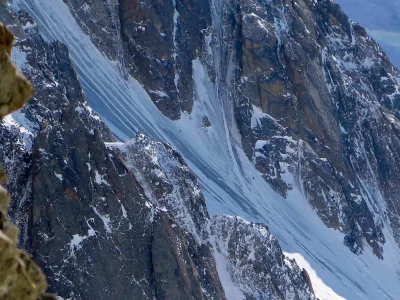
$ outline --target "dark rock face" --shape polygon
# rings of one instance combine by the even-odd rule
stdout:
[[[226,260],[227,268],[231,275],[232,280],[243,294],[245,299],[307,299],[312,298],[312,286],[305,281],[302,273],[296,263],[284,256],[276,238],[272,236],[267,227],[261,224],[254,224],[237,217],[223,216],[216,216],[211,219],[210,226],[210,233],[213,246]]]
[[[119,3],[122,38],[124,42],[126,66],[132,75],[141,81],[156,105],[164,114],[173,119],[179,119],[181,112],[188,113],[192,112],[193,98],[192,61],[201,55],[206,47],[204,37],[210,33],[211,23],[210,1],[127,1],[123,0]]]
[[[116,149],[125,160],[130,168],[155,204],[162,207],[171,214],[179,227],[173,227],[183,229],[190,241],[189,253],[195,253],[194,260],[203,258],[202,262],[196,266],[216,265],[219,273],[223,272],[228,274],[233,285],[222,282],[228,300],[233,292],[236,298],[251,299],[314,299],[312,287],[295,262],[284,256],[277,240],[264,225],[250,223],[240,218],[228,216],[215,216],[209,219],[204,200],[197,179],[187,166],[180,154],[167,144],[153,141],[142,134],[124,144],[118,143],[111,143],[108,147]],[[201,278],[202,282],[207,284],[216,274],[205,272]],[[167,225],[164,230],[169,239],[175,240],[174,231],[170,232]],[[164,254],[164,261],[170,261],[174,257]],[[202,273],[202,268],[197,267],[197,272]],[[210,295],[219,295],[215,293],[206,295],[207,300]],[[176,281],[173,276],[168,281]],[[165,269],[165,265],[159,267]],[[233,288],[237,290],[232,292]]]
[[[209,1],[188,1],[184,0],[168,1],[146,1],[116,0],[83,2],[79,0],[70,0],[66,2],[84,32],[88,34],[95,45],[112,60],[118,60],[121,70],[126,76],[128,72],[143,85],[155,104],[164,114],[172,119],[179,119],[182,113],[188,113],[192,112],[194,93],[193,95],[192,61],[200,56],[205,59],[204,53],[206,48],[205,37],[211,35],[211,9]]]
[[[239,129],[243,149],[275,191],[286,198],[294,188],[300,189],[326,226],[345,233],[344,243],[355,253],[361,253],[368,244],[380,258],[385,240],[382,230],[386,225],[400,245],[399,197],[400,141],[398,133],[400,97],[398,87],[400,74],[390,63],[381,49],[359,25],[351,23],[337,4],[329,0],[315,1],[260,0],[164,1],[97,1],[87,4],[72,0],[67,2],[80,25],[96,45],[112,59],[120,61],[122,72],[127,71],[142,83],[158,108],[171,119],[178,119],[182,112],[190,112],[193,105],[193,60],[198,58],[207,67],[210,79],[215,83],[218,96],[233,107],[234,115],[233,125]],[[115,30],[114,42],[110,41],[111,36],[103,37],[103,30]],[[95,21],[87,20],[88,4]],[[210,127],[205,119],[202,126]]]
[[[144,282],[152,280],[148,246],[151,241],[151,227],[152,209],[146,206],[146,200],[134,178],[127,172],[120,160],[110,157],[97,132],[93,135],[82,127],[73,110],[64,111],[58,127],[49,125],[38,134],[32,153],[33,163],[32,206],[30,220],[29,245],[33,251],[33,256],[41,265],[50,279],[52,290],[64,297],[72,294],[76,298],[100,297],[113,298],[126,298],[129,294],[136,293],[152,295],[151,287],[134,282],[144,277]],[[98,286],[106,278],[106,284]],[[149,226],[137,226],[145,223]]]
[[[13,55],[19,62],[25,73],[35,88],[35,95],[30,99],[29,104],[10,118],[6,118],[6,126],[1,126],[2,136],[2,144],[3,150],[0,154],[2,161],[6,162],[5,167],[11,178],[7,186],[15,200],[10,207],[10,214],[12,218],[18,225],[23,233],[20,238],[26,237],[27,233],[26,223],[27,205],[21,204],[29,202],[32,179],[31,175],[32,161],[32,149],[34,142],[34,138],[39,132],[44,124],[58,126],[58,121],[62,114],[62,107],[75,110],[84,126],[89,130],[97,129],[101,137],[114,142],[114,138],[109,130],[99,118],[86,103],[83,92],[75,71],[69,59],[67,48],[62,44],[57,42],[50,44],[46,43],[41,36],[32,18],[24,12],[19,13],[18,18],[8,10],[9,18],[17,22],[12,28],[19,35]],[[4,8],[3,13],[5,14],[8,8]],[[26,34],[22,28],[26,27]],[[26,186],[25,190],[20,188]]]
[[[196,178],[177,151],[166,144],[155,142],[141,134],[126,144],[116,143],[111,133],[98,116],[87,106],[83,92],[65,45],[58,42],[49,44],[43,40],[32,18],[24,12],[20,12],[17,18],[10,16],[20,33],[15,56],[24,72],[34,84],[36,93],[27,106],[18,113],[8,117],[0,126],[2,143],[0,158],[11,172],[9,186],[14,198],[9,214],[17,222],[23,233],[20,243],[44,271],[49,283],[49,290],[64,298],[77,299],[131,299],[133,294],[136,299],[225,299],[225,287],[221,284],[217,267],[228,270],[227,264],[215,261],[217,250],[213,245],[221,238],[210,230],[210,224],[215,227],[217,221],[209,219],[204,199]],[[294,282],[285,282],[305,299],[315,299],[305,280],[297,281],[303,275],[299,269],[286,270],[288,266],[279,247],[275,245],[268,266],[278,264],[279,268],[270,272],[276,279],[290,273]],[[271,295],[272,299],[280,299],[280,291]],[[7,7],[0,6],[0,11],[11,14]],[[264,236],[272,240],[272,235],[266,231]],[[231,268],[228,273],[232,276],[236,272]],[[242,227],[250,226],[250,223],[243,223]],[[238,283],[242,288],[248,283]]]
[[[180,154],[168,144],[154,141],[142,134],[138,134],[136,138],[129,141],[123,145],[116,145],[124,159],[141,184],[145,189],[150,200],[155,204],[161,207],[166,207],[174,217],[177,223],[188,232],[196,233],[200,233],[196,240],[201,240],[205,234],[205,228],[209,217],[208,214],[204,197],[201,191],[196,177],[191,171]]]
[[[47,285],[44,275],[40,269],[27,254],[16,247],[18,240],[18,228],[8,220],[7,209],[10,202],[10,195],[3,186],[7,181],[6,175],[0,163],[0,271],[0,297],[3,299],[15,299],[34,300],[40,298],[52,299],[52,297],[44,295]],[[31,85],[18,71],[11,59],[11,54],[14,38],[13,34],[9,31],[3,23],[0,24],[0,119],[22,106],[33,93],[33,89]],[[7,10],[1,15],[7,17],[8,12]]]
[[[154,272],[157,299],[226,299],[222,285],[219,281],[219,277],[215,267],[214,259],[208,246],[203,244],[198,244],[190,233],[184,233],[179,226],[176,226],[168,216],[164,214],[156,218],[154,226],[154,238],[151,251],[153,256]]]
[[[399,73],[390,63],[380,48],[359,25],[352,24],[343,13],[338,5],[331,1],[229,1],[224,7],[225,14],[232,17],[224,25],[226,39],[234,41],[226,48],[234,57],[235,72],[232,80],[233,90],[230,97],[234,101],[236,120],[242,137],[243,147],[264,177],[285,198],[293,187],[298,185],[327,227],[338,229],[346,234],[345,243],[356,253],[361,253],[366,243],[373,248],[376,255],[382,257],[382,245],[385,241],[382,231],[388,219],[398,242],[398,219],[396,213],[398,202],[399,139],[396,127],[399,123],[398,84]]]

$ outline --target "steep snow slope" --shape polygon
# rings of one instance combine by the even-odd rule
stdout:
[[[181,152],[191,168],[199,178],[211,214],[229,214],[238,215],[252,221],[266,223],[272,232],[278,239],[284,251],[297,260],[300,265],[308,270],[317,296],[322,299],[395,299],[400,292],[399,278],[400,270],[400,256],[397,248],[389,233],[386,233],[387,241],[384,251],[384,261],[379,261],[368,248],[362,256],[355,256],[342,244],[343,238],[342,234],[326,228],[303,197],[299,189],[293,189],[286,200],[272,190],[255,169],[240,147],[236,130],[231,121],[232,112],[228,104],[221,95],[217,96],[216,88],[209,79],[207,73],[199,60],[192,61],[196,91],[196,101],[192,114],[183,116],[179,121],[171,121],[160,113],[142,87],[132,78],[126,81],[119,71],[117,62],[111,62],[91,43],[89,37],[82,32],[62,0],[13,0],[14,9],[26,9],[38,23],[43,34],[50,40],[58,39],[68,45],[73,60],[76,66],[90,105],[97,111],[121,140],[125,140],[131,137],[139,130],[155,139],[169,142]],[[213,126],[204,129],[202,122],[205,114]],[[212,49],[217,56],[219,49]],[[218,1],[214,1],[217,7]]]
[[[342,7],[344,11],[351,19],[367,28],[370,35],[380,43],[393,63],[400,69],[400,1],[398,0],[383,1],[377,0],[336,0]]]

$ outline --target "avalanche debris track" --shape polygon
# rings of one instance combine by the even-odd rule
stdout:
[[[388,239],[384,247],[384,261],[379,260],[368,247],[363,255],[355,256],[343,243],[343,234],[328,228],[321,221],[303,196],[299,188],[295,187],[286,200],[278,195],[264,180],[246,156],[237,140],[238,135],[231,123],[232,115],[231,107],[222,104],[219,90],[208,77],[204,67],[200,61],[193,61],[193,72],[196,99],[192,114],[183,114],[179,121],[172,121],[161,114],[141,85],[134,78],[124,79],[118,67],[118,62],[109,61],[95,46],[76,23],[67,6],[62,0],[13,0],[13,9],[24,9],[30,13],[38,24],[43,35],[49,40],[60,40],[69,47],[71,57],[76,67],[89,103],[103,119],[119,139],[124,141],[136,135],[139,130],[154,139],[167,142],[179,150],[199,180],[211,215],[222,214],[238,215],[248,220],[267,224],[272,232],[278,239],[284,252],[296,259],[309,273],[317,296],[321,299],[394,299],[400,294],[399,276],[400,272],[400,254],[389,232],[385,232]],[[204,114],[208,116],[212,126],[206,129],[201,126]],[[220,56],[219,50],[213,49],[215,56]],[[218,9],[218,0],[214,5]]]

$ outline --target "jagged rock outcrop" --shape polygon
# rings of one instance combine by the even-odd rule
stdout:
[[[210,233],[210,240],[216,252],[220,253],[225,261],[227,269],[235,286],[243,293],[245,299],[312,299],[312,286],[305,279],[303,274],[294,260],[289,259],[283,255],[277,239],[271,235],[268,228],[264,225],[251,223],[237,217],[225,216],[214,216],[211,220],[209,227]]]
[[[172,119],[179,119],[182,113],[190,113],[193,107],[194,89],[192,61],[202,55],[207,46],[206,39],[211,34],[210,29],[212,24],[211,13],[211,3],[207,1],[166,1],[157,3],[153,1],[131,1],[121,0],[119,6],[119,14],[126,66],[130,74],[142,82],[157,107],[166,115]]]
[[[198,241],[206,237],[205,229],[209,217],[204,197],[201,191],[196,177],[188,167],[182,156],[168,144],[154,141],[140,133],[135,138],[124,144],[109,144],[109,147],[118,149],[121,155],[146,191],[149,198],[153,203],[161,207],[166,207],[180,226],[188,232],[197,233],[201,234],[196,237]]]
[[[46,280],[41,270],[31,259],[27,254],[16,247],[17,241],[18,230],[16,226],[9,222],[7,214],[7,209],[10,202],[10,195],[2,186],[7,180],[2,166],[0,164],[0,271],[0,299],[9,299],[34,300],[43,296],[47,287]],[[0,22],[0,119],[22,106],[32,94],[32,86],[17,70],[16,66],[11,62],[11,51],[13,44],[14,38],[10,31]]]
[[[12,27],[18,38],[13,53],[16,62],[35,87],[35,95],[29,100],[29,105],[5,119],[0,130],[2,139],[0,156],[5,165],[6,170],[9,175],[10,180],[7,186],[14,200],[11,204],[9,213],[12,219],[19,227],[21,231],[21,246],[26,241],[28,233],[27,222],[28,206],[31,198],[32,172],[32,150],[35,136],[39,133],[43,125],[58,126],[58,121],[62,114],[62,108],[66,107],[75,110],[84,126],[93,130],[97,129],[101,137],[110,141],[114,140],[110,131],[86,103],[80,83],[68,56],[68,51],[65,46],[58,42],[50,44],[44,41],[31,17],[25,12],[21,12],[17,17],[4,5],[3,14],[8,11],[9,19],[13,19],[16,24]]]
[[[220,278],[224,278],[222,285],[228,298],[243,299],[314,299],[312,288],[295,262],[284,256],[277,240],[265,225],[248,222],[238,217],[226,216],[214,216],[210,218],[207,211],[204,198],[196,178],[187,166],[181,155],[167,144],[153,141],[139,132],[136,138],[124,143],[111,143],[107,145],[111,148],[117,149],[148,194],[153,203],[164,208],[182,229],[186,231],[188,236],[194,237],[190,244],[202,249],[199,253],[210,263],[215,259]]]
[[[242,147],[267,182],[284,198],[306,198],[325,225],[344,234],[344,243],[357,255],[370,247],[378,258],[383,258],[384,243],[394,237],[399,244],[400,121],[399,73],[390,63],[381,49],[360,26],[351,22],[333,1],[289,0],[113,1],[93,1],[67,0],[66,4],[82,29],[105,56],[118,65],[125,79],[130,74],[142,84],[159,110],[173,120],[181,119],[177,127],[197,123],[207,139],[217,130],[226,130],[231,159],[242,154],[235,152],[235,147]],[[136,247],[147,247],[153,256],[148,258],[142,251],[138,257],[150,267],[134,277],[146,278],[145,295],[174,298],[223,296],[228,284],[218,278],[223,270],[228,270],[227,277],[237,293],[246,297],[311,298],[308,276],[281,255],[270,233],[262,226],[227,217],[209,217],[196,179],[175,149],[140,135],[126,144],[116,144],[110,132],[85,102],[85,97],[65,46],[58,42],[48,43],[42,39],[34,22],[26,13],[20,12],[17,19],[1,11],[0,18],[9,21],[19,39],[15,56],[36,87],[37,92],[29,107],[7,119],[0,128],[2,140],[14,139],[17,143],[2,142],[0,154],[12,179],[8,185],[15,201],[11,204],[10,215],[22,230],[20,244],[29,249],[50,275],[52,287],[65,295],[77,290],[75,298],[93,293],[97,296],[124,296],[114,282],[102,291],[92,291],[94,280],[86,282],[85,271],[77,269],[74,257],[58,272],[50,270],[59,268],[57,256],[41,257],[40,253],[59,247],[66,256],[71,247],[91,277],[124,262],[91,268],[83,253],[98,252],[97,244],[117,257],[112,240],[130,244],[134,239],[128,225],[149,227]],[[124,218],[121,197],[132,204],[132,215],[139,209],[151,220],[136,222]],[[47,218],[47,213],[53,209],[50,200],[55,194],[57,211],[64,210],[69,214],[59,216],[67,230],[57,225],[58,219]],[[210,112],[221,108],[224,127],[218,128]],[[175,147],[192,142],[183,133]],[[65,274],[74,284],[66,285],[57,279]],[[249,258],[250,248],[267,254]],[[128,291],[138,291],[133,282],[123,287]],[[62,240],[57,242],[48,238],[61,232]],[[247,245],[240,239],[243,235],[252,237]],[[101,253],[94,256],[97,262],[106,257]],[[68,216],[72,212],[78,216],[72,223]],[[130,177],[120,185],[118,177]],[[235,232],[228,225],[241,227]],[[110,142],[108,149],[103,146],[103,141]],[[163,256],[169,264],[160,264]],[[17,188],[26,185],[23,193]],[[232,263],[237,258],[241,265]],[[79,201],[73,205],[68,200]]]
[[[216,262],[214,249],[211,244],[210,221],[204,199],[195,176],[189,169],[181,155],[169,145],[155,142],[141,134],[125,145],[116,143],[110,132],[97,115],[87,106],[83,92],[65,46],[59,42],[49,43],[43,40],[34,21],[27,13],[22,11],[18,14],[15,29],[20,30],[15,57],[26,75],[32,80],[36,91],[34,96],[26,107],[6,119],[1,126],[2,151],[0,156],[11,172],[15,166],[21,166],[12,176],[9,186],[15,199],[9,212],[11,217],[17,221],[23,233],[19,242],[43,269],[49,281],[49,290],[64,298],[79,299],[130,299],[134,294],[136,299],[225,299],[225,287],[220,281],[218,268],[226,269],[227,264]],[[314,299],[304,280],[291,284],[306,299]],[[288,272],[294,276],[302,276],[299,268]],[[277,277],[284,275],[279,269],[270,273]],[[282,261],[275,261],[285,269],[287,265]]]
[[[267,180],[281,195],[286,196],[294,186],[298,185],[320,217],[328,227],[340,230],[346,234],[344,242],[356,253],[361,253],[366,244],[370,246],[378,257],[382,257],[382,246],[386,241],[381,229],[389,224],[398,242],[398,222],[397,213],[398,201],[399,139],[396,127],[399,121],[398,100],[399,73],[390,63],[378,45],[368,36],[363,28],[348,19],[337,4],[331,1],[284,1],[280,2],[258,1],[244,1],[233,11],[227,5],[226,9],[234,14],[236,22],[226,33],[239,43],[239,47],[230,46],[236,58],[233,99],[236,103],[235,112],[244,148]]]
[[[11,217],[17,219],[24,233],[20,243],[43,269],[49,280],[50,290],[65,298],[84,299],[90,298],[105,299],[115,298],[124,299],[136,294],[140,298],[165,298],[182,299],[225,298],[211,255],[207,258],[197,252],[202,249],[191,248],[191,237],[187,237],[162,210],[158,209],[147,200],[140,185],[118,157],[106,148],[102,139],[113,141],[111,133],[86,104],[83,93],[65,46],[59,43],[49,44],[42,39],[33,21],[24,11],[17,16],[20,24],[25,30],[25,38],[18,41],[18,51],[29,49],[23,56],[25,60],[21,62],[24,71],[34,84],[36,89],[35,96],[23,110],[7,119],[2,126],[3,161],[14,158],[8,166],[26,163],[25,171],[12,177],[18,181],[9,183],[16,198],[10,212]],[[6,141],[6,137],[15,137],[16,147]],[[175,258],[161,265],[165,257]],[[165,278],[175,279],[175,282],[165,282]],[[206,286],[200,277],[208,281]],[[197,271],[193,270],[197,267],[202,267]],[[24,189],[18,188],[19,183]]]
[[[264,0],[233,0],[148,2],[144,1],[110,1],[106,3],[88,5],[76,0],[67,2],[79,24],[97,46],[113,60],[119,60],[123,69],[141,82],[158,108],[167,116],[175,120],[181,116],[181,112],[190,112],[193,105],[193,62],[198,58],[208,71],[208,77],[220,101],[233,112],[232,128],[238,128],[243,149],[275,191],[287,198],[293,189],[300,189],[326,226],[345,233],[344,243],[355,253],[360,254],[365,247],[371,247],[377,256],[381,258],[385,239],[383,232],[386,226],[399,243],[399,162],[399,73],[390,63],[382,50],[367,34],[363,28],[348,19],[337,4],[329,0],[314,1]],[[115,30],[113,48],[107,38],[102,38],[103,28]],[[93,20],[83,17],[89,14],[96,16]],[[231,112],[226,112],[229,121]]]
[[[190,113],[193,107],[194,89],[192,61],[200,56],[204,59],[207,57],[203,54],[208,46],[206,42],[211,36],[211,3],[207,1],[184,1],[180,0],[172,1],[115,1],[117,0],[83,2],[79,0],[68,0],[67,3],[83,31],[89,35],[94,44],[112,60],[118,61],[121,70],[125,75],[130,74],[142,84],[158,108],[166,115],[172,119],[179,119],[182,113]]]

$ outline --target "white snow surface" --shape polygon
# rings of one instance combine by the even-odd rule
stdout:
[[[15,64],[18,68],[20,70],[21,70],[25,69],[26,65],[26,59],[27,53],[23,51],[20,47],[13,47],[12,50],[12,59]]]
[[[295,259],[297,264],[301,269],[305,269],[309,275],[312,282],[316,297],[320,299],[335,299],[342,300],[346,299],[337,294],[318,277],[318,275],[312,267],[302,255],[298,253],[285,253],[284,251],[285,256],[289,257],[291,259]]]
[[[117,62],[110,62],[92,43],[89,37],[84,34],[62,0],[13,0],[13,9],[25,9],[33,16],[45,38],[49,41],[59,39],[69,47],[71,57],[77,69],[90,105],[103,119],[119,139],[124,140],[134,136],[138,130],[155,139],[168,142],[180,151],[190,167],[198,177],[211,215],[218,214],[238,215],[248,220],[267,224],[272,232],[278,239],[284,252],[299,260],[299,264],[307,269],[313,281],[315,290],[320,299],[397,299],[400,294],[400,255],[390,232],[385,232],[387,241],[384,247],[384,260],[378,260],[367,247],[362,256],[353,255],[343,244],[343,235],[336,231],[326,228],[309,205],[298,188],[293,189],[286,200],[280,197],[262,178],[251,162],[247,158],[238,142],[237,131],[232,120],[232,111],[228,104],[216,96],[216,88],[210,81],[205,70],[199,60],[193,62],[196,100],[192,114],[183,115],[179,121],[171,121],[159,112],[141,85],[133,78],[125,79],[118,69]],[[213,126],[205,130],[201,125],[204,114],[208,116]],[[71,243],[71,248],[79,246],[82,242],[77,235]],[[236,298],[227,293],[230,300]],[[216,8],[219,1],[214,0]]]
[[[216,264],[216,267],[218,272],[219,278],[224,289],[227,299],[232,300],[240,300],[245,298],[245,296],[241,290],[237,287],[235,283],[233,283],[232,279],[228,270],[229,263],[227,258],[227,254],[222,252],[228,248],[218,250],[217,243],[213,235],[209,241],[214,249],[213,253]]]
[[[94,229],[90,226],[89,222],[87,222],[88,227],[89,227],[87,235],[82,236],[78,234],[73,235],[72,239],[69,246],[70,248],[70,256],[66,259],[68,259],[74,256],[75,255],[75,251],[81,249],[84,241],[89,238],[96,235],[96,233]]]
[[[111,220],[109,216],[104,215],[100,214],[96,208],[94,206],[93,209],[95,213],[102,221],[104,225],[104,227],[107,233],[111,233],[112,231],[110,226]]]
[[[26,118],[25,114],[19,110],[4,117],[1,123],[10,129],[15,128],[19,133],[19,140],[17,143],[21,144],[25,149],[30,150],[32,149],[32,145],[34,134],[36,130],[32,125]]]

